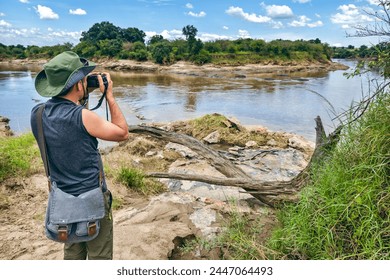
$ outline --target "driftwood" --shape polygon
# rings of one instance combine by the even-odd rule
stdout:
[[[238,187],[243,189],[264,203],[270,206],[275,206],[282,201],[295,200],[301,187],[306,184],[309,177],[309,171],[314,161],[320,160],[323,157],[325,149],[337,141],[340,130],[339,128],[332,134],[327,137],[322,124],[321,118],[319,116],[315,119],[316,123],[316,146],[310,161],[304,170],[303,170],[295,177],[289,181],[264,181],[252,178],[241,169],[216,151],[191,136],[163,130],[158,128],[146,126],[129,126],[129,132],[148,135],[163,140],[183,145],[191,149],[199,155],[206,159],[209,163],[221,173],[227,177],[225,178],[186,174],[164,173],[149,173],[148,176],[159,178],[168,178],[182,180],[187,180],[203,182],[217,185]]]

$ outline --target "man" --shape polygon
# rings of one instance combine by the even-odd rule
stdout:
[[[36,76],[35,87],[40,96],[51,97],[45,104],[45,108],[42,116],[43,122],[43,129],[46,143],[51,182],[56,182],[58,187],[63,191],[76,196],[99,186],[100,163],[101,159],[99,154],[97,138],[110,141],[125,141],[128,137],[128,127],[125,119],[113,95],[113,83],[108,72],[104,74],[107,81],[106,97],[111,117],[111,122],[102,119],[95,113],[79,105],[88,99],[87,77],[95,67],[95,64],[80,57],[74,52],[67,51],[58,55],[44,65],[44,69]],[[111,211],[112,196],[103,180],[103,190],[106,203],[106,215],[102,220],[99,234],[93,241],[72,244],[64,243],[64,259],[112,259],[113,253],[113,225]],[[32,132],[37,140],[37,130],[36,113],[40,104],[32,108],[31,121]],[[99,88],[102,93],[105,91],[102,76],[98,74]]]

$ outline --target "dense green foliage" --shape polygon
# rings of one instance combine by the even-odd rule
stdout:
[[[32,173],[36,166],[34,165],[39,157],[39,151],[35,143],[36,143],[33,135],[30,133],[18,137],[14,137],[0,138],[0,182],[10,177],[17,176],[21,176],[26,175]]]
[[[271,248],[279,253],[272,257],[278,258],[301,259],[390,259],[390,131],[390,97],[387,92],[380,94],[361,118],[345,126],[340,142],[327,160],[315,168],[312,174],[312,184],[306,187],[302,193],[298,204],[290,205],[280,213],[281,228],[276,231],[270,242]]]
[[[208,42],[204,42],[196,38],[198,30],[194,26],[190,25],[183,27],[182,32],[185,39],[166,40],[160,35],[155,35],[145,42],[146,33],[136,28],[120,28],[109,22],[104,21],[95,24],[87,31],[82,32],[80,42],[74,46],[69,43],[52,46],[31,46],[15,45],[7,46],[0,43],[0,59],[13,58],[21,59],[28,58],[33,59],[50,58],[66,50],[73,50],[81,56],[88,58],[105,58],[130,59],[141,61],[150,60],[160,64],[170,64],[181,60],[190,61],[200,65],[207,63],[222,64],[273,63],[288,61],[327,62],[336,54],[340,58],[342,52],[317,39],[308,41],[300,40],[293,41],[280,39],[268,42],[260,39],[219,40]]]

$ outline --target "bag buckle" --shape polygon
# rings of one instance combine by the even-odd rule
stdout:
[[[97,230],[97,226],[96,222],[88,222],[88,236],[92,236],[96,234]]]
[[[66,225],[60,225],[62,226],[58,226],[58,239],[63,242],[66,242],[68,239],[68,226]]]

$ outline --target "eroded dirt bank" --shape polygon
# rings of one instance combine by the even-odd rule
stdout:
[[[274,75],[297,75],[304,74],[348,69],[348,66],[336,62],[320,63],[312,63],[306,62],[300,63],[290,62],[286,62],[282,64],[252,64],[232,66],[207,64],[200,66],[188,62],[180,61],[171,65],[161,65],[151,62],[139,62],[131,60],[97,60],[98,69],[115,70],[113,71],[155,73],[192,76],[216,78],[233,78],[266,77]],[[37,71],[40,71],[47,60],[24,59],[22,60],[6,60],[0,61],[1,65],[12,69],[16,67],[27,67],[32,68]]]

